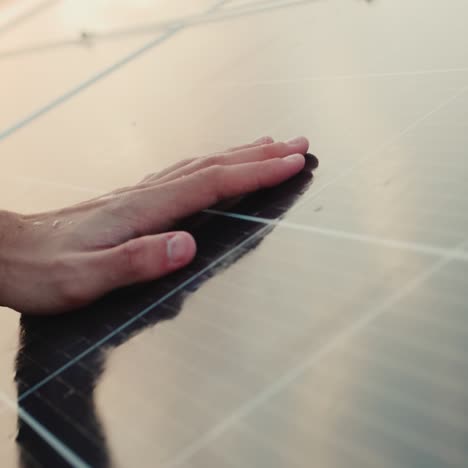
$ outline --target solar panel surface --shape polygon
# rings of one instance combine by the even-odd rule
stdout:
[[[467,315],[468,207],[466,180],[468,173],[468,50],[465,1],[409,0],[315,0],[71,1],[0,1],[0,100],[1,208],[31,213],[67,205],[133,182],[180,159],[219,150],[268,134],[280,139],[305,133],[321,166],[313,171],[313,159],[302,173],[282,186],[252,195],[231,206],[215,207],[183,223],[197,238],[200,253],[190,267],[163,280],[118,291],[78,313],[52,318],[21,318],[11,310],[0,310],[0,456],[5,466],[298,467],[466,466],[468,455],[468,319]]]

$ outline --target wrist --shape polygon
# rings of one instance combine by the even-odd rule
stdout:
[[[11,273],[11,269],[14,263],[15,249],[16,241],[18,240],[19,234],[22,231],[23,223],[22,217],[18,214],[11,212],[0,210],[0,306],[7,305],[7,298],[9,277]]]
[[[11,247],[11,245],[17,235],[18,232],[20,232],[23,224],[22,218],[19,214],[8,211],[0,210],[0,254],[7,246]]]

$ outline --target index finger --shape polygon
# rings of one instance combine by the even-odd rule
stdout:
[[[290,178],[302,170],[305,164],[305,157],[301,154],[295,154],[286,157],[229,166],[212,166],[190,175],[170,182],[140,191],[132,200],[129,207],[136,215],[140,214],[148,225],[142,227],[143,232],[162,228],[166,229],[179,220],[211,206],[222,200],[246,194],[260,189],[274,186]],[[151,212],[155,213],[154,217],[148,215],[148,207],[151,207]]]

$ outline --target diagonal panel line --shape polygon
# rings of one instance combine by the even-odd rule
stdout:
[[[261,81],[231,82],[223,83],[222,86],[231,87],[238,87],[267,86],[288,85],[302,83],[322,81],[336,81],[357,80],[381,78],[404,77],[457,73],[464,72],[468,72],[468,66],[464,67],[445,68],[433,69],[426,69],[401,71],[373,72],[358,74],[325,75],[321,75],[288,79],[265,80]]]
[[[77,356],[72,360],[26,391],[17,398],[19,402],[70,367],[113,337],[114,336],[148,313],[156,307],[182,289],[236,250],[244,245],[262,231],[268,229],[271,225],[266,225],[262,229],[216,260],[205,268],[154,303],[92,346]],[[467,86],[448,99],[444,101],[429,112],[423,115],[390,141],[393,142],[403,135],[409,132],[420,123],[447,105],[468,90]],[[311,198],[324,189],[343,176],[355,167],[371,157],[369,154],[366,158],[334,179],[307,198]],[[389,141],[382,146],[388,146]],[[449,255],[453,255],[452,251]]]
[[[170,23],[162,34],[156,38],[135,51],[131,53],[111,66],[103,70],[69,91],[55,99],[43,107],[29,115],[10,127],[0,132],[0,142],[4,140],[43,115],[69,100],[84,90],[121,68],[168,39],[183,29],[197,24],[197,22],[191,23],[187,22]],[[216,11],[225,4],[225,0],[218,0],[218,2],[198,17],[198,23],[208,23],[230,19],[252,13],[259,13],[271,10],[272,6],[265,6],[256,9],[231,13],[217,16]],[[306,4],[312,0],[292,0],[289,2],[273,6],[277,8]]]
[[[37,420],[21,407],[15,404],[11,399],[1,392],[0,393],[0,400],[4,403],[6,408],[18,414],[19,418],[26,424],[42,439],[51,447],[67,462],[74,468],[90,468],[90,466],[85,462],[73,451],[69,448]]]
[[[18,396],[18,402],[20,402],[62,373],[74,365],[82,359],[93,352],[106,343],[111,339],[156,308],[170,298],[188,286],[207,272],[219,264],[224,260],[256,238],[260,236],[266,231],[270,230],[270,226],[264,226],[248,237],[208,265],[186,280],[152,304],[115,329],[111,332],[59,368]]]
[[[260,229],[232,249],[227,252],[174,289],[154,303],[146,308],[116,329],[97,342],[92,346],[78,355],[72,360],[29,389],[18,396],[18,402],[20,402],[64,371],[86,356],[139,319],[194,281],[230,255],[267,230],[267,226]],[[87,86],[82,85],[53,102],[59,103],[71,98],[81,90],[114,71],[168,38],[183,27],[179,26],[173,28],[164,35],[160,36],[142,48],[126,57],[113,66],[86,82]],[[225,3],[225,0],[219,0],[216,4],[207,11],[214,12],[217,8]],[[55,106],[50,104],[42,110],[33,115],[39,116]],[[0,142],[2,139],[2,134],[0,134]],[[22,126],[27,125],[25,122]],[[68,98],[63,97],[68,95]]]
[[[375,236],[340,230],[291,222],[280,219],[270,219],[230,212],[226,212],[212,209],[205,209],[205,213],[216,215],[273,226],[288,228],[304,232],[308,232],[330,238],[335,238],[396,249],[422,254],[434,257],[444,257],[450,255],[454,255],[453,260],[468,262],[468,253],[452,247],[446,248],[423,243],[413,242],[389,238],[382,238]]]
[[[62,104],[68,101],[86,89],[105,78],[113,73],[141,56],[155,47],[163,43],[185,27],[185,24],[175,24],[169,27],[159,36],[143,46],[129,54],[117,62],[88,79],[76,87],[65,93],[10,127],[0,132],[0,142],[4,140],[26,126],[33,121]],[[215,12],[218,8],[224,4],[225,0],[218,0],[214,5],[207,10],[204,14],[209,15]]]
[[[455,253],[443,257],[431,267],[410,281],[402,288],[391,295],[378,306],[370,310],[350,326],[337,334],[326,344],[313,353],[305,360],[285,373],[277,380],[239,407],[223,420],[216,424],[212,428],[188,445],[174,457],[163,464],[161,468],[174,468],[183,465],[197,453],[215,440],[270,399],[281,392],[306,372],[318,365],[322,359],[341,346],[345,344],[367,326],[422,285],[453,260]],[[468,245],[468,239],[457,246],[456,250],[461,250]]]
[[[122,28],[100,31],[92,31],[88,33],[90,39],[95,45],[97,41],[109,40],[129,36],[155,34],[158,32],[167,30],[177,25],[181,26],[190,27],[218,22],[227,21],[249,15],[264,13],[283,8],[288,8],[294,6],[301,6],[316,0],[280,0],[281,3],[260,4],[256,3],[246,5],[241,7],[226,9],[221,8],[226,4],[226,0],[220,0],[220,2],[201,14],[184,16],[164,21],[155,22],[127,28]],[[40,43],[35,42],[33,45],[10,50],[0,50],[0,60],[18,56],[25,54],[36,53],[68,46],[82,46],[82,38],[71,38],[56,41]]]
[[[12,20],[4,25],[0,25],[0,35],[15,27],[25,21],[33,17],[42,12],[53,5],[57,3],[62,0],[44,0],[27,11],[22,13]]]
[[[128,55],[111,66],[100,72],[64,94],[60,96],[22,120],[10,127],[0,132],[0,142],[4,140],[33,121],[62,104],[68,101],[86,89],[105,78],[126,65],[147,52],[166,41],[182,29],[182,26],[176,26],[163,33],[155,39]]]
[[[360,167],[377,155],[379,155],[388,149],[392,145],[403,137],[408,134],[432,116],[468,92],[468,85],[458,90],[455,94],[444,100],[431,110],[427,112],[414,121],[409,125],[386,141],[375,150],[370,152],[362,158],[357,161],[341,172],[318,189],[307,195],[299,202],[296,204],[295,209],[302,206],[306,203],[315,198],[322,192],[331,186],[338,182],[358,168]]]

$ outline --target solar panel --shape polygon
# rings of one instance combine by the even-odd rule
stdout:
[[[439,1],[263,0],[130,2],[129,1],[0,1],[0,94],[1,208],[29,213],[62,207],[134,182],[180,159],[217,151],[268,133],[280,140],[302,133],[310,138],[313,155],[302,173],[281,185],[202,212],[180,224],[197,239],[198,255],[188,267],[161,280],[118,290],[77,312],[54,317],[26,317],[3,308],[0,317],[0,454],[5,466],[269,467],[352,467],[465,466],[468,458],[467,387],[468,322],[467,318],[468,200],[466,192],[468,133],[468,51],[465,20],[468,8],[464,0]]]

